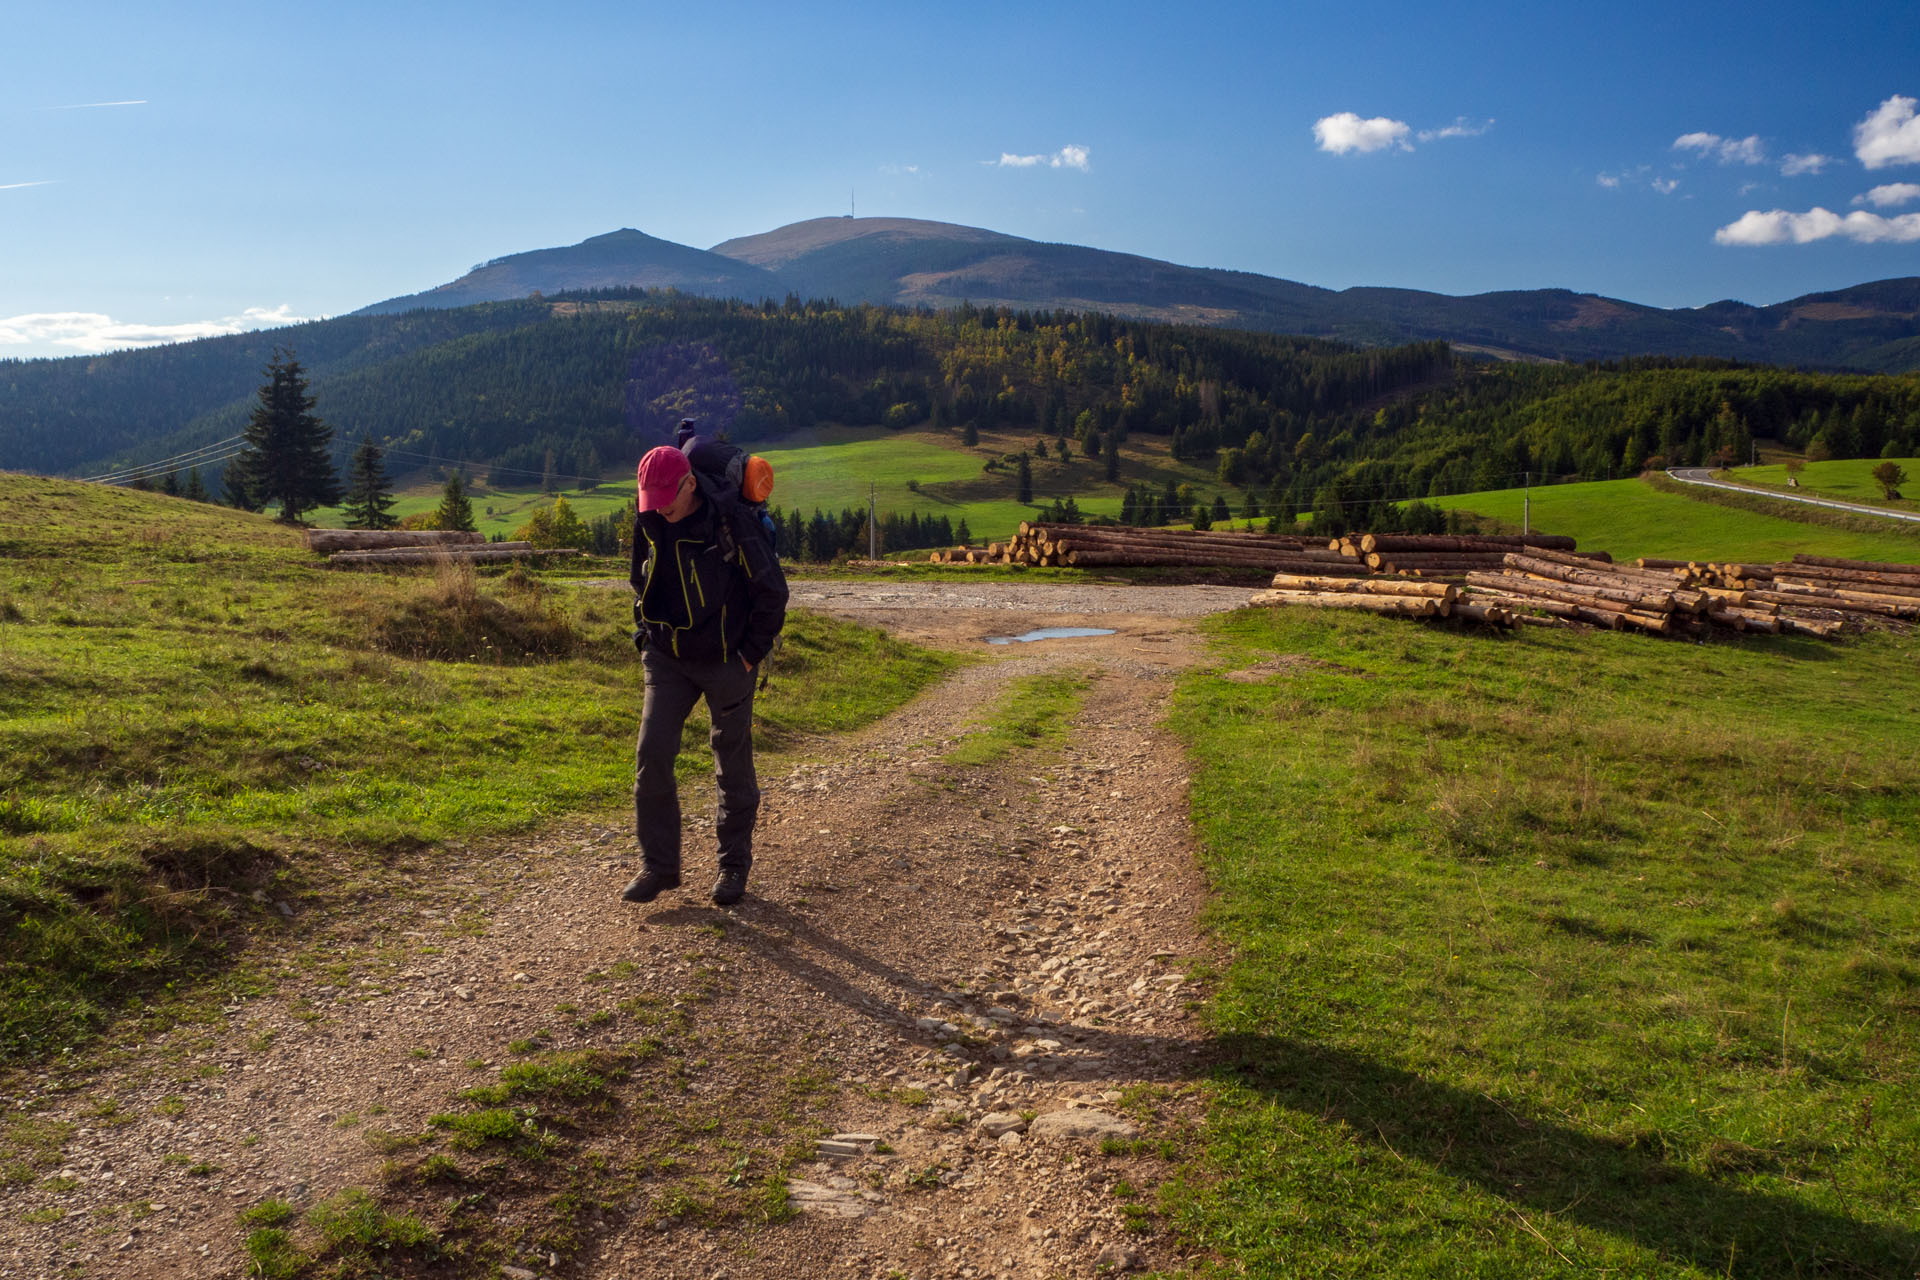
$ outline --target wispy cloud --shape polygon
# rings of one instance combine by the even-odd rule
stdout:
[[[1716,230],[1714,238],[1718,244],[1740,246],[1760,246],[1807,243],[1841,237],[1862,243],[1908,243],[1920,241],[1920,212],[1889,218],[1859,210],[1841,216],[1819,206],[1803,213],[1780,210],[1746,212],[1740,219]]]
[[[1603,173],[1596,174],[1596,181],[1601,187],[1609,189],[1616,189],[1620,187],[1622,182],[1622,175]]]
[[[238,315],[215,320],[160,325],[118,321],[105,314],[80,312],[30,313],[0,319],[0,347],[15,345],[51,346],[89,354],[131,347],[141,347],[301,323],[311,318],[294,315],[288,303],[272,308],[250,307]]]
[[[918,175],[922,172],[920,166],[916,164],[887,164],[879,166],[878,170],[881,174],[890,176],[909,175]]]
[[[1419,141],[1424,142],[1455,138],[1466,138],[1482,136],[1492,128],[1495,122],[1491,117],[1477,124],[1471,123],[1466,116],[1456,117],[1455,123],[1436,129],[1420,130],[1416,135]]]
[[[1412,128],[1405,122],[1385,117],[1363,118],[1352,112],[1342,112],[1322,118],[1314,123],[1313,132],[1319,149],[1333,154],[1368,153],[1395,147],[1409,151],[1413,149],[1407,140]]]
[[[61,105],[45,108],[47,110],[74,110],[147,105],[149,100],[122,100],[116,101],[97,102]]]
[[[1680,183],[1679,179],[1661,178],[1654,178],[1651,182],[1652,188],[1658,193],[1664,195],[1673,193],[1679,187]]]
[[[1916,107],[1920,105],[1914,98],[1894,94],[1854,127],[1855,154],[1864,167],[1871,170],[1898,164],[1920,163],[1920,118],[1916,118]]]
[[[1835,158],[1821,154],[1815,153],[1801,155],[1788,153],[1783,159],[1780,170],[1782,176],[1791,177],[1809,174],[1819,174],[1824,168],[1833,163]]]
[[[0,190],[8,190],[35,187],[42,185],[51,185],[56,184],[58,180],[39,180],[33,181],[0,184]]]
[[[1057,169],[1064,168],[1076,169],[1085,172],[1090,171],[1090,148],[1069,143],[1056,152],[1039,154],[1019,154],[1003,152],[997,161],[987,161],[982,163],[997,167],[1031,168],[1040,167]]]
[[[1881,208],[1894,207],[1920,199],[1920,184],[1910,183],[1895,183],[1877,186],[1862,195],[1854,197],[1852,203],[1857,206],[1869,203]]]
[[[1723,164],[1739,163],[1753,165],[1765,163],[1767,159],[1763,143],[1756,134],[1740,139],[1727,138],[1713,133],[1701,131],[1683,134],[1672,143],[1672,150],[1694,153],[1701,157],[1715,157]]]

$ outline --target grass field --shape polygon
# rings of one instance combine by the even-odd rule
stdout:
[[[1639,479],[1537,487],[1531,490],[1531,527],[1536,531],[1574,536],[1582,549],[1607,550],[1619,559],[1647,556],[1688,559],[1772,561],[1786,559],[1796,552],[1857,559],[1920,563],[1920,531],[1892,527],[1883,532],[1862,532],[1747,511],[1658,489]],[[1432,506],[1478,513],[1520,529],[1524,491],[1509,489],[1427,499]]]
[[[320,867],[617,808],[629,793],[641,686],[625,592],[591,590],[526,575],[331,573],[300,548],[299,534],[260,516],[122,489],[0,474],[0,1058],[31,1056],[71,1044],[121,999],[217,956],[222,918],[247,909],[247,891],[293,892]],[[763,747],[859,725],[907,699],[954,662],[861,628],[796,613],[756,711]],[[851,661],[874,675],[856,683],[834,678]],[[704,723],[689,723],[688,741],[704,742]]]
[[[1016,482],[1012,467],[987,472],[987,462],[1034,447],[1033,434],[989,433],[974,447],[963,446],[958,431],[828,428],[797,434],[777,443],[753,447],[774,465],[777,483],[770,504],[806,512],[865,508],[871,483],[877,510],[965,519],[976,541],[1009,537],[1020,521],[1033,518],[1033,507],[1015,502]],[[1211,468],[1172,460],[1166,439],[1138,435],[1123,445],[1120,482],[1107,483],[1102,462],[1077,455],[1065,463],[1055,455],[1032,463],[1036,503],[1072,496],[1088,514],[1118,515],[1127,484],[1191,484],[1208,498],[1223,492],[1237,515],[1245,491],[1219,484]],[[535,486],[493,487],[482,475],[470,494],[477,526],[483,534],[509,536],[536,510],[554,501]],[[634,495],[631,471],[611,472],[594,490],[561,490],[583,521],[624,508]],[[401,517],[436,508],[440,499],[440,483],[421,480],[398,492],[392,514]],[[311,523],[332,528],[345,520],[339,508],[326,508],[310,514]]]
[[[1297,611],[1258,610],[1210,621],[1222,667],[1296,654],[1281,676],[1250,686],[1199,674],[1184,681],[1172,718],[1196,760],[1191,803],[1218,903],[1211,921],[1234,954],[1210,1013],[1228,1060],[1213,1082],[1207,1146],[1167,1205],[1234,1275],[1508,1277],[1911,1276],[1920,1264],[1920,1116],[1910,1104],[1920,1057],[1920,854],[1920,652],[1911,638],[1675,645],[1621,635],[1529,632],[1505,638]]]
[[[1789,487],[1789,474],[1784,465],[1738,467],[1724,473],[1728,481],[1756,485],[1809,496],[1824,497],[1906,511],[1920,510],[1920,501],[1910,497],[1888,502],[1881,487],[1870,473],[1886,459],[1848,459],[1807,463],[1799,475],[1799,489]],[[1911,476],[1908,487],[1920,492],[1920,458],[1891,459]]]

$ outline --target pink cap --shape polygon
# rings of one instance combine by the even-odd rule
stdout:
[[[686,455],[679,449],[669,446],[659,446],[649,451],[640,461],[637,472],[638,508],[642,512],[669,506],[677,497],[681,480],[690,473],[691,467]]]

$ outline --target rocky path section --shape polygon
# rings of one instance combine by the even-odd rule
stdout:
[[[631,868],[630,836],[607,824],[557,829],[535,847],[457,850],[461,863],[405,867],[354,913],[295,921],[288,969],[275,994],[232,1006],[213,1026],[184,1027],[87,1078],[44,1082],[13,1104],[42,1133],[65,1139],[56,1163],[0,1192],[0,1276],[246,1274],[238,1211],[279,1197],[301,1210],[353,1186],[475,1244],[462,1265],[396,1253],[388,1274],[716,1277],[1034,1277],[1180,1265],[1152,1206],[1152,1186],[1198,1117],[1191,1087],[1207,1049],[1193,1012],[1202,890],[1188,837],[1182,756],[1157,728],[1173,673],[1195,657],[1197,640],[1158,608],[1100,617],[1117,635],[1023,647],[969,669],[872,729],[770,778],[751,896],[730,912],[704,902],[702,819],[690,819],[688,889],[641,909],[614,901]],[[437,1146],[462,1091],[503,1079],[502,1067],[564,1060],[572,1053],[631,1063],[604,1096],[550,1133],[552,1157]],[[1063,744],[970,769],[942,757],[1026,675],[1086,671],[1085,699]],[[974,615],[963,609],[902,628],[971,644]],[[1047,612],[1023,626],[1088,616]]]

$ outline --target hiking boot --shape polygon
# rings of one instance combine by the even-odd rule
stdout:
[[[621,895],[624,901],[644,904],[652,901],[663,892],[678,888],[681,882],[679,876],[650,869],[637,876],[626,886]]]
[[[713,887],[711,895],[713,903],[720,906],[730,906],[739,902],[746,892],[747,874],[742,871],[723,871]]]

